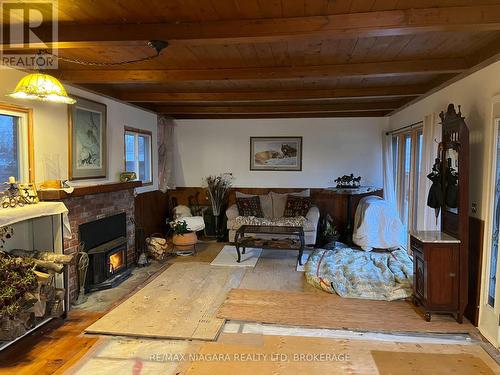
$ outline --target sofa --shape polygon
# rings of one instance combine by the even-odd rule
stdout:
[[[320,215],[318,207],[312,205],[307,213],[304,217],[283,217],[288,194],[283,194],[273,192],[263,195],[253,195],[236,192],[236,198],[245,198],[258,196],[262,210],[263,217],[246,216],[240,216],[237,205],[233,204],[226,210],[227,222],[227,227],[229,234],[229,241],[233,244],[236,232],[242,225],[302,226],[304,231],[304,237],[306,245],[313,245],[316,243],[317,231]],[[310,194],[309,189],[303,191],[289,194],[300,197],[309,197]],[[281,238],[276,235],[270,236],[269,234],[268,238]]]

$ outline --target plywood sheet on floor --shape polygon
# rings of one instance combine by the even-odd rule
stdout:
[[[412,374],[448,374],[449,355],[462,358],[464,368],[470,368],[477,364],[485,365],[486,374],[499,374],[498,366],[479,345],[461,345],[406,343],[354,340],[343,340],[312,337],[280,336],[270,336],[238,333],[234,334],[222,333],[216,342],[205,342],[135,339],[107,339],[98,350],[80,361],[70,373],[84,374],[97,373],[134,373],[134,369],[140,369],[140,374],[187,374],[191,375],[212,374],[224,375],[241,374],[245,375],[266,374],[376,374],[378,363],[373,355],[374,351],[383,351],[404,358],[405,354],[414,355],[433,354],[433,371],[423,372],[414,365]],[[385,363],[383,374],[397,374],[400,360],[396,360],[393,367],[390,361]],[[447,360],[440,362],[441,356]]]
[[[433,353],[437,354],[462,356],[463,360],[468,362],[464,367],[470,368],[479,363],[484,363],[488,370],[485,374],[498,373],[498,366],[479,345],[448,345],[385,343],[374,341],[360,341],[336,340],[320,338],[283,336],[254,336],[252,342],[252,335],[236,334],[224,334],[215,342],[203,344],[198,354],[202,356],[220,357],[225,359],[223,363],[219,361],[203,361],[193,362],[187,371],[188,375],[202,375],[215,374],[222,375],[237,374],[241,375],[270,374],[378,374],[376,365],[371,354],[375,350],[385,350],[392,353],[403,352],[429,354]],[[433,370],[425,372],[416,369],[411,374],[450,374],[449,370],[444,363],[440,363],[438,359],[434,364]],[[380,374],[394,374],[393,369],[388,362],[387,371]]]
[[[141,337],[168,338],[215,340],[224,322],[224,318],[216,318],[216,311],[224,300],[228,291],[232,288],[238,286],[245,270],[225,267],[214,267],[204,263],[189,262],[181,264],[177,263],[170,267],[139,291],[89,327],[85,331],[89,333]]]
[[[434,315],[431,322],[426,322],[409,301],[376,301],[356,299],[349,299],[326,293],[321,294],[242,289],[232,289],[227,299],[221,307],[217,316],[224,319],[322,328],[345,329],[368,331],[397,332],[475,333],[476,329],[469,323],[459,324],[450,316]]]
[[[244,289],[273,290],[293,291],[300,292],[325,293],[306,282],[303,272],[296,272],[297,251],[285,250],[263,250],[263,251],[254,269],[248,269],[241,283],[239,288]]]
[[[371,352],[378,370],[380,374],[405,375],[410,373],[413,374],[444,374],[467,375],[474,374],[491,375],[495,374],[492,370],[481,358],[469,353],[457,354],[426,353],[404,352],[393,353],[395,352],[375,350]]]

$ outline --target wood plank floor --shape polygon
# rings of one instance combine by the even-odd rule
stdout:
[[[0,374],[33,375],[45,375],[54,374],[65,369],[78,361],[98,340],[98,336],[89,336],[83,335],[83,330],[102,316],[104,313],[92,312],[84,312],[72,311],[65,321],[59,320],[53,320],[31,334],[0,353]]]

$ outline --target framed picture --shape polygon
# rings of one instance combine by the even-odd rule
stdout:
[[[72,180],[98,178],[105,178],[107,174],[106,128],[107,124],[106,105],[83,98],[76,98],[77,102],[69,107],[69,179]]]
[[[250,137],[250,170],[259,171],[302,171],[302,137]]]

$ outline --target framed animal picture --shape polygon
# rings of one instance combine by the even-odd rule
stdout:
[[[69,107],[69,179],[72,180],[98,178],[105,178],[107,175],[107,163],[106,132],[107,122],[106,105],[83,98],[77,98],[77,102]]]
[[[302,171],[302,137],[250,137],[250,170],[257,171]]]

